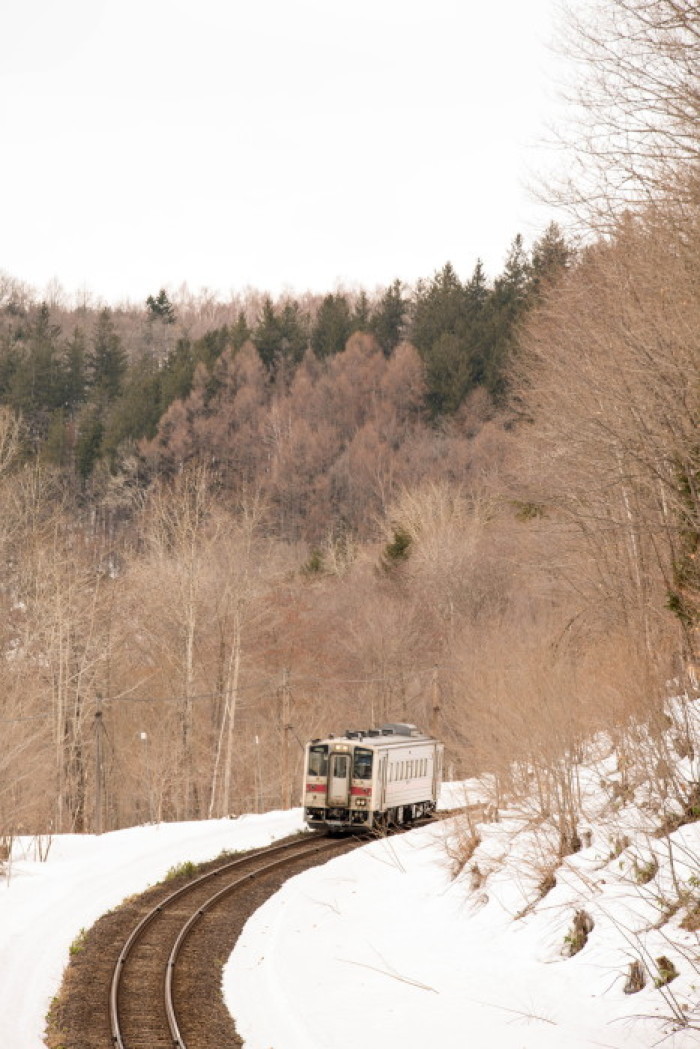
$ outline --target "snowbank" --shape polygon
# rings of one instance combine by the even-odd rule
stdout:
[[[44,1021],[52,996],[58,991],[71,944],[82,928],[90,927],[100,916],[130,895],[140,892],[162,879],[171,867],[187,860],[198,862],[213,858],[225,849],[245,849],[263,846],[302,828],[301,809],[235,819],[138,827],[101,835],[58,835],[52,840],[46,862],[37,861],[34,841],[20,838],[14,844],[10,879],[0,879],[0,1044],[6,1049],[39,1049],[43,1044]]]

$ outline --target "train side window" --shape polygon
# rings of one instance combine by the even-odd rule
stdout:
[[[372,776],[372,763],[373,755],[372,751],[367,749],[356,747],[354,752],[353,773],[353,778],[360,779],[370,779]]]
[[[326,776],[328,772],[328,745],[312,745],[309,750],[308,774],[316,776]]]

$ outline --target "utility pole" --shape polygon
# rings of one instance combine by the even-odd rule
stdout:
[[[283,670],[281,693],[281,717],[283,729],[283,807],[291,808],[290,745],[291,721],[291,694],[289,686],[289,672],[286,666]]]
[[[440,713],[440,697],[438,675],[438,665],[434,664],[431,687],[431,709],[430,724],[429,728],[431,736],[437,738],[438,732],[438,725]]]
[[[103,734],[104,730],[102,706],[102,698],[99,694],[96,698],[95,723],[95,833],[99,835],[103,829],[103,792],[104,776],[103,753]]]

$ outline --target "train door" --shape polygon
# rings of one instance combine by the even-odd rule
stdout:
[[[383,752],[379,764],[379,770],[377,778],[377,794],[375,808],[380,811],[383,811],[385,806],[386,794],[387,762],[387,753]]]
[[[333,806],[348,806],[349,802],[350,772],[350,758],[349,754],[334,753],[330,755],[328,782],[328,805]]]

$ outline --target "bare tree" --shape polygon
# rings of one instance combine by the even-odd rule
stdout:
[[[700,351],[698,340],[700,301],[697,291],[698,249],[697,216],[686,224],[686,237],[679,242],[672,222],[664,226],[658,212],[645,222],[625,221],[612,244],[600,244],[590,250],[576,271],[532,321],[523,360],[524,410],[535,423],[530,430],[520,477],[531,476],[533,497],[572,526],[591,556],[580,563],[595,565],[596,573],[578,581],[588,611],[601,622],[614,610],[635,629],[652,664],[660,630],[673,611],[688,653],[694,648],[700,588],[695,559],[700,528],[698,419],[700,415]]]
[[[596,0],[576,10],[570,6],[561,48],[575,70],[566,92],[565,122],[558,135],[558,145],[564,147],[566,173],[554,188],[554,198],[565,202],[585,224],[608,225],[623,208],[637,208],[659,198],[686,202],[698,199],[697,174],[689,180],[688,171],[697,172],[700,148],[700,11],[694,0]]]

